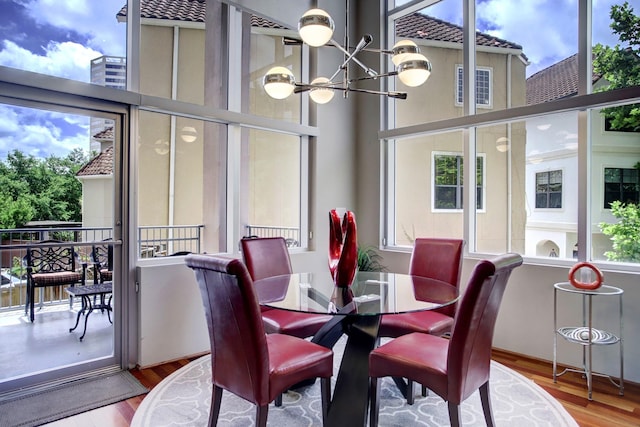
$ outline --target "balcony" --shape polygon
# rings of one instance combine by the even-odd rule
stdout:
[[[90,254],[92,245],[112,238],[112,229],[105,227],[82,227],[78,224],[44,222],[35,227],[16,229],[0,229],[2,240],[0,247],[0,269],[2,281],[1,287],[0,312],[24,312],[26,299],[26,271],[23,264],[23,259],[29,246],[43,240],[53,239],[74,244],[81,260],[90,264]],[[181,226],[142,226],[138,228],[137,251],[139,258],[156,258],[191,252],[200,254],[202,246],[202,232],[205,225],[183,225]],[[300,229],[293,227],[246,225],[245,236],[270,237],[284,237],[289,247],[300,247]],[[64,286],[39,288],[34,299],[38,309],[68,304],[68,296],[64,291]],[[87,282],[92,282],[94,272],[90,265],[87,271]]]

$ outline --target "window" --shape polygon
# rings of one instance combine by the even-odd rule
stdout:
[[[604,177],[604,209],[610,209],[610,204],[615,201],[620,201],[624,203],[639,203],[640,197],[638,175],[638,169],[609,168],[605,168]]]
[[[554,170],[556,171],[551,171],[536,173],[536,208],[562,208],[562,170]]]
[[[463,157],[459,155],[437,154],[434,157],[434,209],[453,210],[463,210]],[[483,205],[482,177],[483,175],[483,157],[477,157],[476,172],[477,176],[476,209],[482,209]]]
[[[482,68],[478,67],[476,70],[476,102],[478,106],[483,106],[487,107],[491,106],[491,70],[487,68]],[[463,66],[456,66],[456,105],[462,105],[463,101]]]

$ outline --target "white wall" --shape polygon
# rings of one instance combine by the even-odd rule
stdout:
[[[164,265],[151,264],[137,267],[137,281],[140,286],[138,296],[139,330],[138,353],[138,363],[142,368],[210,351],[208,332],[202,302],[193,271],[184,264],[182,257],[171,260],[174,264]]]

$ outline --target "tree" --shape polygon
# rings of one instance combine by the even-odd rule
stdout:
[[[609,261],[632,262],[640,262],[640,231],[640,206],[632,203],[624,204],[620,201],[611,202],[611,214],[620,221],[614,224],[600,223],[599,226],[604,234],[611,237],[613,245],[613,250],[605,252],[605,255]]]
[[[82,187],[80,182],[76,177],[76,173],[89,160],[81,149],[76,149],[63,158],[52,156],[45,159],[39,159],[16,150],[8,154],[6,161],[0,163],[0,228],[6,229],[23,227],[28,221],[39,220],[70,221],[81,221],[82,217],[81,209]]]
[[[621,42],[626,43],[627,47],[618,46],[612,47],[598,44],[593,48],[594,58],[594,72],[602,76],[609,84],[600,90],[610,90],[640,85],[640,17],[634,14],[633,8],[626,2],[621,5],[613,5],[609,14],[612,21],[610,26]],[[602,110],[610,130],[640,132],[640,104],[631,104],[618,107],[607,108]]]

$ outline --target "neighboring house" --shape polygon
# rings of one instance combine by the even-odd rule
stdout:
[[[113,179],[113,153],[114,149],[113,144],[113,126],[94,136],[94,139],[102,144],[102,151],[77,172],[76,176],[82,184],[82,227],[113,227],[114,184]]]
[[[138,164],[139,199],[139,220],[141,225],[160,225],[217,223],[206,215],[207,197],[214,197],[210,191],[203,191],[204,182],[218,182],[225,177],[217,176],[215,168],[203,168],[202,158],[215,160],[215,149],[203,123],[145,112],[140,117]],[[396,244],[411,244],[412,235],[462,235],[462,145],[459,133],[416,138],[421,143],[400,145],[396,155],[399,163],[396,188],[406,188],[397,198],[396,223],[403,229],[396,232]],[[170,97],[198,104],[204,103],[204,34],[205,2],[191,1],[144,0],[142,4],[141,66],[140,91],[153,96]],[[396,127],[429,121],[463,116],[462,93],[463,32],[461,27],[420,13],[414,13],[397,20],[396,31],[398,40],[408,38],[417,43],[433,65],[432,76],[421,88],[410,88],[409,99],[396,102]],[[525,216],[523,187],[510,192],[505,178],[508,167],[507,154],[495,143],[510,138],[510,158],[514,165],[524,165],[525,127],[517,124],[488,127],[478,131],[478,230],[491,230],[478,236],[477,247],[479,251],[496,252],[506,251],[505,243],[511,235],[511,250],[524,251]],[[251,132],[247,138],[248,166],[243,169],[246,185],[239,193],[249,208],[243,223],[288,227],[297,225],[299,201],[291,196],[300,193],[297,167],[281,168],[281,164],[296,165],[300,157],[297,150],[274,148],[283,143],[283,135]],[[477,65],[476,74],[478,111],[491,111],[525,104],[525,71],[528,61],[519,44],[477,32]],[[270,117],[282,108],[265,96],[260,82],[267,69],[275,65],[289,66],[299,76],[300,50],[281,44],[282,28],[262,18],[252,16],[253,38],[257,51],[250,56],[250,113]],[[179,137],[186,125],[197,137],[187,143]],[[505,195],[511,193],[511,207],[522,216],[496,207],[505,205]],[[509,214],[512,218],[510,227],[497,228],[493,224],[508,224]],[[524,167],[513,168],[514,174],[524,173]],[[126,15],[126,7],[117,16],[122,20]],[[177,67],[171,68],[172,58],[178,58]],[[294,115],[278,119],[298,121]],[[524,176],[513,181],[524,183]],[[449,174],[452,164],[456,174]],[[171,161],[167,153],[175,153]]]
[[[395,188],[405,190],[396,192],[395,222],[398,226],[394,243],[410,246],[413,238],[420,236],[433,236],[437,237],[462,236],[463,231],[463,149],[461,132],[455,131],[444,134],[421,136],[397,143],[395,153]],[[524,150],[526,137],[523,123],[516,123],[485,127],[476,131],[477,151],[477,178],[476,197],[478,233],[475,237],[475,251],[497,253],[509,250],[524,252]],[[395,126],[399,127],[464,116],[462,87],[463,71],[463,27],[415,12],[396,21],[396,40],[410,38],[430,60],[433,68],[430,78],[423,86],[412,89],[407,100],[395,102]],[[476,32],[476,107],[478,113],[500,110],[525,104],[525,75],[528,61],[520,45],[482,33]],[[511,213],[503,206],[511,206]],[[510,247],[504,246],[510,240]]]
[[[577,243],[577,226],[578,216],[576,196],[578,192],[577,171],[578,135],[578,118],[576,113],[567,113],[527,120],[527,201],[526,254],[533,256],[553,256],[552,251],[562,258],[574,258],[574,248]],[[597,111],[590,111],[591,162],[590,175],[593,191],[591,196],[592,252],[587,258],[604,259],[604,252],[611,249],[610,238],[600,233],[598,224],[602,222],[617,222],[607,207],[612,200],[619,200],[622,196],[622,177],[632,175],[639,184],[634,166],[640,160],[640,134],[631,132],[619,132],[606,130],[604,117]],[[527,104],[536,104],[574,96],[578,93],[578,74],[577,55],[573,55],[527,78]],[[606,81],[594,72],[592,79],[594,89],[606,85]],[[637,184],[634,197],[638,200]],[[605,174],[608,178],[605,185]]]

